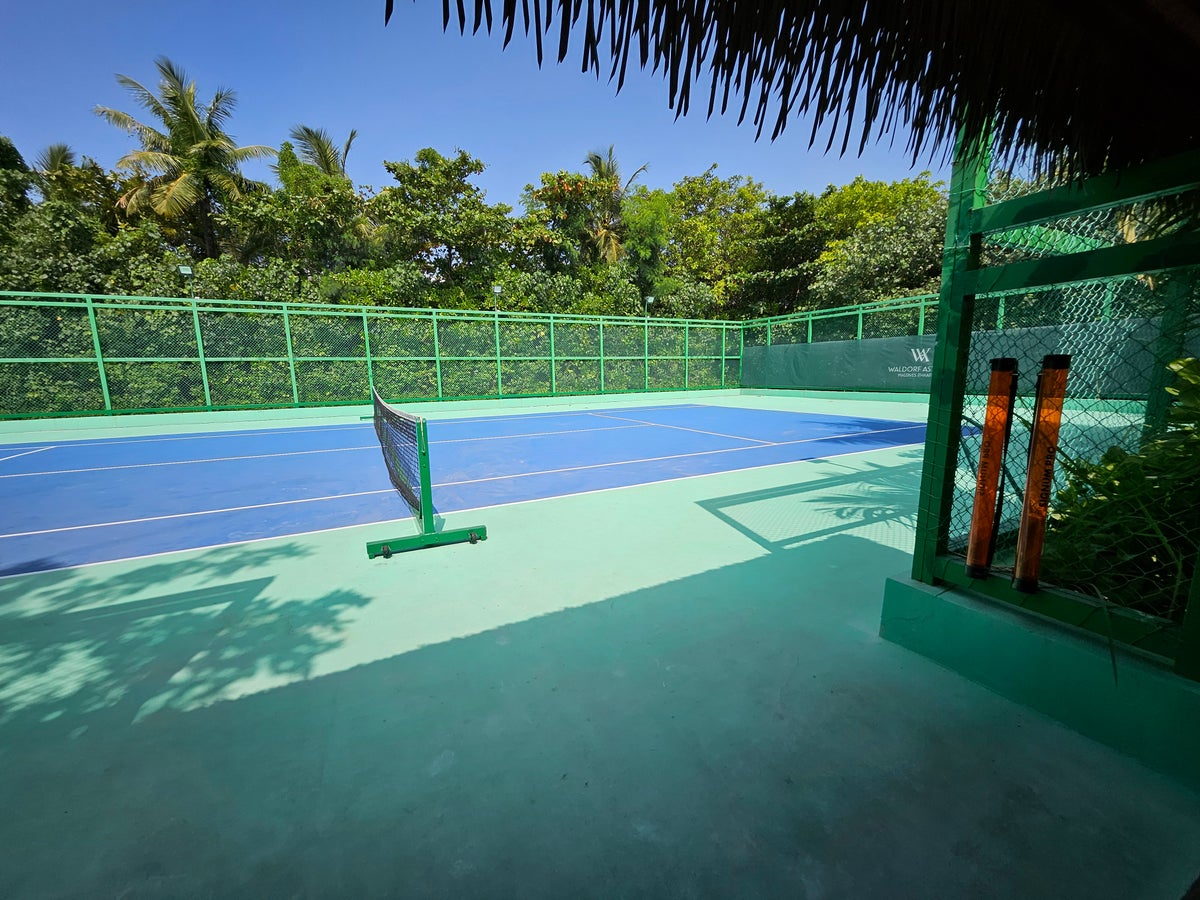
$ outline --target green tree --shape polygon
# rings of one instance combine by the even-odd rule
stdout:
[[[418,151],[413,162],[384,162],[384,166],[397,183],[383,189],[367,203],[367,214],[377,228],[374,236],[378,264],[385,267],[404,261],[415,261],[430,282],[455,303],[487,303],[496,267],[505,256],[512,228],[507,204],[487,205],[484,191],[470,182],[470,178],[484,170],[484,163],[461,150],[453,157],[445,157],[430,147]]]
[[[224,128],[237,102],[232,90],[219,89],[205,106],[198,105],[195,83],[169,59],[162,57],[154,61],[160,77],[157,93],[128,76],[118,74],[117,79],[158,122],[158,127],[141,122],[128,113],[101,106],[95,110],[103,119],[135,136],[142,148],[125,155],[117,165],[133,170],[133,184],[121,199],[130,216],[150,211],[165,219],[185,221],[198,254],[205,258],[215,257],[220,250],[215,217],[226,204],[264,186],[243,177],[239,167],[248,160],[273,156],[274,149],[260,145],[238,147]]]
[[[753,255],[754,242],[763,232],[763,208],[769,196],[761,184],[746,176],[735,176],[725,179],[718,177],[716,163],[700,176],[687,176],[675,184],[672,191],[672,213],[667,247],[665,253],[668,274],[681,282],[693,282],[709,286],[720,304],[724,304],[736,287],[738,274],[749,268]]]
[[[7,244],[17,229],[19,220],[33,206],[28,194],[34,182],[33,175],[18,150],[9,138],[0,136],[0,246]]]
[[[285,142],[279,151],[277,169],[282,185],[281,189],[253,193],[228,206],[217,219],[231,236],[236,258],[243,263],[261,265],[275,258],[294,264],[301,277],[309,278],[333,271],[340,271],[367,260],[369,231],[365,214],[365,202],[345,177],[326,174],[312,164],[301,162],[289,143]]]
[[[809,299],[817,307],[841,306],[936,290],[939,283],[947,201],[940,184],[931,182],[927,172],[916,178],[895,182],[869,182],[860,176],[847,186],[829,189],[816,201],[814,225],[830,238],[825,248],[812,265],[813,275]]]

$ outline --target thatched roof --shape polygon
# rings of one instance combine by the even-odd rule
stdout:
[[[628,68],[649,66],[666,76],[672,109],[685,114],[699,92],[709,112],[731,110],[776,137],[794,116],[806,113],[820,146],[860,152],[866,144],[904,124],[911,135],[907,149],[915,156],[950,143],[960,123],[976,134],[991,120],[998,146],[1011,160],[1030,153],[1044,162],[1067,155],[1076,173],[1156,158],[1200,145],[1196,98],[1200,96],[1200,11],[1195,0],[820,0],[520,0],[503,0],[494,11],[492,1],[443,0],[445,23],[491,31],[498,11],[506,46],[517,28],[534,38],[540,64],[546,37],[561,63],[574,50],[583,68],[623,81]]]

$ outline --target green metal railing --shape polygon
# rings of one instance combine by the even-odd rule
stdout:
[[[737,387],[742,325],[733,322],[448,310],[426,310],[254,302],[43,294],[0,293],[0,417],[15,418],[65,414],[92,414],[358,404],[369,402],[373,388],[392,400],[407,401],[550,396]]]
[[[887,337],[918,336],[935,333],[939,297],[935,294],[923,294],[871,303],[808,311],[747,321],[743,323],[746,346],[766,346],[852,340],[867,340]]]

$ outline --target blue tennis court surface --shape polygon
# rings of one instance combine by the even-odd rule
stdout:
[[[412,513],[391,487],[371,423],[349,424],[0,446],[0,576],[408,518]],[[435,508],[443,514],[924,442],[925,425],[910,422],[691,404],[429,420]]]

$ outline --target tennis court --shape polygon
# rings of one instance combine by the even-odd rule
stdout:
[[[412,514],[390,485],[370,422],[280,428],[0,445],[0,547],[6,575],[397,520]],[[579,408],[524,414],[443,418],[430,422],[434,508],[443,514],[657,482],[921,443],[925,425],[908,421],[685,403],[624,407]]]
[[[435,501],[446,528],[484,522],[488,540],[368,560],[366,544],[413,530],[410,510],[391,485],[366,407],[4,423],[0,587],[0,895],[8,897],[700,897],[1174,897],[1193,875],[1200,830],[1194,794],[1142,765],[879,637],[883,581],[911,566],[922,459],[923,403],[859,395],[831,398],[718,391],[585,402],[427,406]]]

